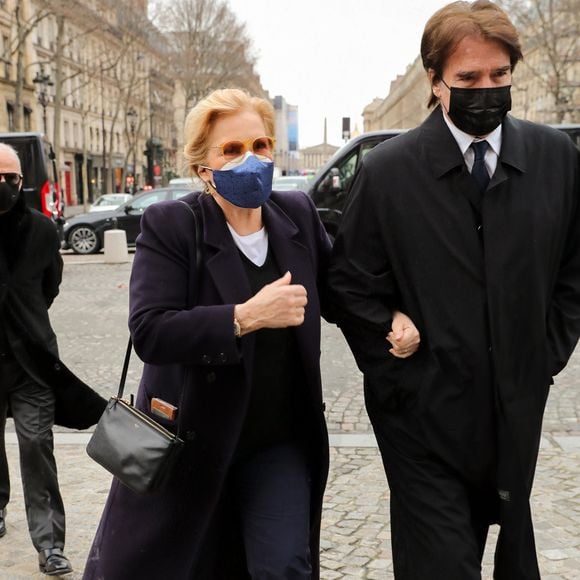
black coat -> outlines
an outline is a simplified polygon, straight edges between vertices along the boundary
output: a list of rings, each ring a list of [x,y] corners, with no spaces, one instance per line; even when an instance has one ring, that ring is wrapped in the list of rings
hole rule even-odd
[[[255,336],[252,332],[238,341],[233,334],[233,307],[251,297],[251,291],[240,255],[227,227],[222,211],[211,196],[201,195],[200,206],[203,225],[203,262],[198,273],[195,261],[196,251],[193,218],[180,201],[154,203],[143,215],[131,279],[130,325],[136,352],[146,362],[136,404],[147,412],[151,397],[158,397],[180,407],[180,429],[187,441],[185,450],[166,488],[156,494],[140,496],[114,481],[85,570],[85,579],[166,578],[185,580],[192,577],[192,570],[211,565],[208,558],[229,566],[230,570],[217,572],[211,578],[243,579],[247,576],[239,552],[240,542],[229,538],[227,525],[220,524],[217,538],[211,532],[218,519],[218,508],[225,481],[242,428],[249,399],[254,355]],[[293,283],[304,284],[309,295],[304,324],[294,329],[305,380],[305,399],[299,404],[305,420],[311,458],[311,548],[314,578],[319,578],[318,559],[322,499],[328,471],[328,440],[324,417],[319,363],[320,349],[320,305],[317,285],[325,270],[331,247],[311,200],[302,193],[286,192],[273,195],[262,208],[269,244],[281,272],[291,271]],[[184,400],[180,401],[181,388],[185,387]],[[176,423],[165,423],[173,431]],[[193,309],[192,296],[197,296]],[[193,194],[183,200],[192,201]]]
[[[80,429],[88,428],[97,422],[107,402],[73,374],[58,358],[57,340],[50,323],[48,310],[58,293],[62,275],[63,262],[59,252],[59,240],[54,224],[47,218],[35,210],[18,207],[13,210],[15,222],[11,228],[16,240],[5,240],[0,250],[0,321],[11,352],[21,365],[38,383],[54,389],[56,398],[55,422],[63,426]]]
[[[567,136],[552,129],[507,117],[503,124],[503,142],[498,166],[478,210],[476,183],[469,174],[462,155],[438,107],[420,127],[377,146],[362,161],[335,245],[329,273],[330,294],[337,317],[365,377],[367,410],[371,416],[403,409],[412,417],[408,424],[427,449],[472,483],[482,482],[492,469],[498,489],[508,491],[511,502],[501,501],[502,537],[512,556],[513,578],[536,565],[529,500],[538,449],[542,417],[552,377],[564,367],[580,335],[580,196],[579,153]],[[421,333],[420,350],[407,360],[399,360],[388,353],[387,335],[393,308],[408,313]]]

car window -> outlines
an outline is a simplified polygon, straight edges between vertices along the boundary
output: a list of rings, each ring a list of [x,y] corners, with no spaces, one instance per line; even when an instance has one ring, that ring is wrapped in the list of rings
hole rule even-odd
[[[171,192],[172,198],[174,199],[178,199],[182,197],[183,197],[189,193],[190,193],[190,190],[186,189],[187,190],[175,190]]]
[[[121,204],[128,200],[129,198],[123,195],[117,196],[104,196],[100,198],[96,201],[95,205],[102,206],[110,206],[114,205],[116,206]]]
[[[166,190],[160,190],[147,194],[141,195],[133,200],[130,204],[133,210],[142,211],[152,204],[166,199],[167,194]]]
[[[362,160],[367,153],[371,150],[377,145],[383,141],[381,140],[377,140],[379,141],[372,141],[366,142],[361,145],[361,155],[360,159]]]

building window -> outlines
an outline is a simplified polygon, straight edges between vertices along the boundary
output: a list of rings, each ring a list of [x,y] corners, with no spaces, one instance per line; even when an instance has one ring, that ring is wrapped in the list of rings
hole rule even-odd
[[[11,132],[15,131],[14,118],[14,106],[12,103],[8,102],[6,106],[7,107],[8,129]]]
[[[23,109],[23,121],[24,131],[28,131],[27,132],[31,131],[31,123],[32,109],[24,104]]]

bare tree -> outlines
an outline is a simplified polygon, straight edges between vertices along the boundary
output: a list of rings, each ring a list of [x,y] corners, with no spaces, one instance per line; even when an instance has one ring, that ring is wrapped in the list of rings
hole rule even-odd
[[[31,34],[42,20],[48,17],[51,13],[50,9],[43,4],[40,9],[32,11],[32,15],[27,13],[27,3],[23,0],[14,0],[13,9],[11,13],[13,24],[12,28],[13,34],[8,51],[8,58],[12,61],[15,57],[16,61],[16,72],[15,97],[13,119],[15,131],[22,131],[21,113],[24,89],[26,81],[26,70],[30,63],[26,63],[25,52],[26,54],[26,45]]]
[[[525,57],[523,65],[530,74],[551,97],[553,103],[552,122],[561,123],[567,117],[577,120],[580,116],[575,97],[578,93],[580,68],[580,0],[498,0],[517,26],[522,42]],[[521,89],[527,91],[529,87],[525,86]]]
[[[255,73],[253,73],[255,58],[252,51],[252,44],[245,27],[236,17],[225,0],[159,0],[154,4],[153,19],[160,30],[165,33],[171,50],[173,67],[184,89],[187,106],[192,106],[211,91],[229,85],[244,88],[251,88],[255,83]]]

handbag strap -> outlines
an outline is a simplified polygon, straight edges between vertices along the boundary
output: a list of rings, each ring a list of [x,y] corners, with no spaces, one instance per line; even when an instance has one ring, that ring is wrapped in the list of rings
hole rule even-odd
[[[117,398],[121,399],[123,395],[124,388],[127,374],[129,365],[132,348],[132,341],[131,337],[129,337],[121,376],[118,391]]]
[[[193,217],[196,243],[196,249],[195,264],[196,272],[199,273],[201,269],[202,255],[202,226],[201,221],[193,207],[183,200],[176,200],[185,206],[191,213]],[[121,399],[123,395],[132,349],[132,338],[129,337],[120,381],[117,396],[117,398]],[[180,406],[183,396],[183,387],[180,399]],[[196,199],[197,204],[199,204],[198,197]]]

